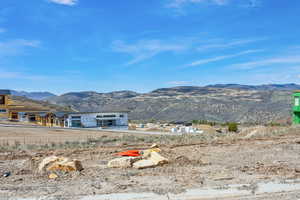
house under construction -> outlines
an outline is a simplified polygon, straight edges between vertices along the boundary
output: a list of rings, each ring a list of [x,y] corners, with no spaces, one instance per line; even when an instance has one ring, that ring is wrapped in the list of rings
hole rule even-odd
[[[43,126],[52,127],[77,128],[94,128],[99,127],[118,128],[128,128],[128,112],[124,111],[86,112],[59,112],[41,109],[40,108],[28,107],[21,105],[13,105],[13,101],[9,90],[0,90],[0,120],[5,120],[25,122],[31,123]]]

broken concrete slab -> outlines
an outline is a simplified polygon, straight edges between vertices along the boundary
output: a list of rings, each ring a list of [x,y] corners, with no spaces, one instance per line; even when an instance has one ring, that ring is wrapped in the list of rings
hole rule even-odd
[[[128,168],[132,167],[132,165],[134,162],[139,160],[141,158],[137,157],[124,157],[120,158],[116,158],[108,162],[107,166],[111,168]]]
[[[165,164],[169,162],[168,159],[162,156],[157,152],[151,152],[150,157],[149,159],[155,163],[157,165],[161,165]]]
[[[154,167],[156,166],[165,164],[169,162],[168,159],[167,159],[159,154],[158,152],[150,152],[148,155],[147,159],[140,160],[134,163],[133,162],[133,167],[138,169],[142,169],[147,168]]]
[[[155,164],[152,160],[148,160],[144,159],[142,160],[140,160],[134,163],[133,162],[133,167],[137,169],[142,169],[149,168],[157,166],[157,164]]]

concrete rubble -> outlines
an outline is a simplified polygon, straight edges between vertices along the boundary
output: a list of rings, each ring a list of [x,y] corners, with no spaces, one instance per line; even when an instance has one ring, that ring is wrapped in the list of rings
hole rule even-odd
[[[111,168],[130,168],[132,167],[137,169],[141,169],[153,167],[165,164],[169,162],[168,159],[160,155],[159,152],[161,152],[161,149],[159,149],[157,144],[153,144],[150,149],[140,151],[141,156],[137,157],[128,157],[116,158],[108,162],[107,166]]]
[[[145,159],[141,160],[140,160],[136,162],[133,164],[133,168],[140,169],[155,167],[156,165],[152,160],[148,160]]]

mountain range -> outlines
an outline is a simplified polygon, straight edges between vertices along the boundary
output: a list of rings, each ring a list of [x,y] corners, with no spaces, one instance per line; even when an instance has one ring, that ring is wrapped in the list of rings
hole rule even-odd
[[[90,91],[76,92],[72,92],[57,96],[47,92],[26,96],[30,98],[34,97],[49,103],[71,108],[75,110],[84,112],[116,110],[125,110],[130,111],[129,116],[131,120],[149,120],[153,119],[157,120],[172,121],[206,120],[222,122],[233,121],[244,123],[261,123],[280,122],[284,123],[290,120],[291,114],[291,95],[293,90],[300,90],[300,85],[294,84],[282,84],[262,85],[254,86],[250,85],[228,84],[219,84],[215,85],[210,85],[202,87],[194,86],[183,86],[168,88],[162,88],[146,93],[139,93],[131,91],[120,91],[105,93],[101,93]]]
[[[10,90],[12,95],[17,96],[25,97],[33,100],[46,100],[47,98],[56,96],[55,94],[48,92],[30,92],[22,91]]]

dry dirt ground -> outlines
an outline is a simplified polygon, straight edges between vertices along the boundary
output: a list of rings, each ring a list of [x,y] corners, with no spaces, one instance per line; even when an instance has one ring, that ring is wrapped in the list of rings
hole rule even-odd
[[[163,195],[181,193],[189,189],[197,188],[212,187],[221,189],[232,184],[248,184],[245,189],[251,191],[254,196],[250,198],[228,198],[232,199],[300,199],[300,190],[287,193],[276,193],[263,196],[255,196],[258,183],[277,181],[298,180],[300,176],[300,129],[296,127],[260,127],[250,128],[241,133],[223,134],[214,134],[194,136],[164,136],[134,135],[118,133],[109,133],[93,131],[67,130],[62,130],[39,128],[0,127],[0,199],[70,199],[75,200],[88,196],[115,193],[135,193],[150,192]],[[170,163],[165,165],[147,169],[139,170],[131,168],[127,169],[114,169],[106,167],[107,162],[116,157],[116,153],[124,150],[135,149],[148,149],[154,142],[158,144],[162,150],[161,154],[169,159]],[[52,180],[48,179],[48,174],[41,174],[37,172],[37,164],[44,158],[51,155],[64,156],[80,160],[84,166],[84,171],[65,174],[58,172],[59,178]],[[10,172],[11,176],[5,177],[1,176],[6,172]]]

